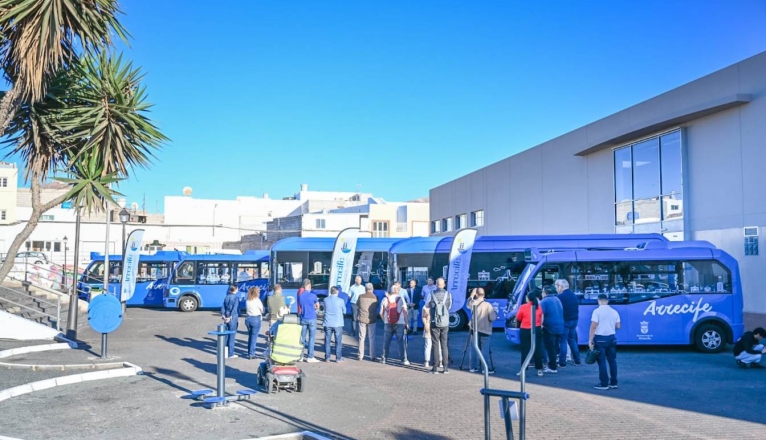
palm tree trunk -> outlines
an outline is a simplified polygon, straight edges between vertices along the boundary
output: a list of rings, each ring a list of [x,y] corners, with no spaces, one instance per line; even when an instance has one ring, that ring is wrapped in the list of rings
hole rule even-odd
[[[55,198],[44,204],[41,203],[41,178],[33,178],[31,182],[31,189],[32,205],[33,211],[27,224],[17,236],[12,243],[7,253],[5,262],[0,267],[0,282],[4,281],[6,277],[12,269],[16,255],[21,246],[29,237],[36,227],[42,215],[49,210],[67,200],[68,193],[65,193]]]
[[[0,138],[4,135],[20,104],[19,91],[17,87],[12,87],[11,90],[7,91],[0,102]]]

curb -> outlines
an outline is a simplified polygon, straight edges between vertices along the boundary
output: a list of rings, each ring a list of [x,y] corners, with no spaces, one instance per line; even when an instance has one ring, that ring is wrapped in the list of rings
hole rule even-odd
[[[58,386],[73,384],[89,381],[128,376],[141,375],[143,372],[142,368],[130,363],[126,362],[121,364],[122,368],[93,372],[83,373],[65,376],[33,382],[0,391],[0,402],[17,396],[51,388]]]
[[[43,370],[57,370],[64,371],[68,369],[84,369],[99,370],[120,368],[124,366],[124,362],[117,362],[94,364],[57,364],[57,365],[43,364],[45,365],[9,363],[0,361],[0,368],[11,369],[30,369],[34,371]],[[68,342],[63,343],[29,346],[0,351],[0,359],[2,359],[18,355],[46,351],[73,349],[77,348],[77,344],[62,337],[61,339]]]
[[[58,343],[54,344],[48,344],[31,346],[21,347],[16,348],[2,351],[0,351],[0,359],[27,353],[39,352],[55,350],[71,349],[73,347],[68,343]]]

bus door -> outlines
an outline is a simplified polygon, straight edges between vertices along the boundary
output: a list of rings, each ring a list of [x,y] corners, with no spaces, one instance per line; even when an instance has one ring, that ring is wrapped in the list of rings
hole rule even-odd
[[[131,300],[136,301],[140,301],[139,305],[158,307],[162,305],[163,297],[164,280],[168,278],[170,270],[173,264],[172,262],[140,262],[137,278],[136,292]],[[143,300],[139,297],[143,294]],[[131,301],[127,302],[130,306]]]

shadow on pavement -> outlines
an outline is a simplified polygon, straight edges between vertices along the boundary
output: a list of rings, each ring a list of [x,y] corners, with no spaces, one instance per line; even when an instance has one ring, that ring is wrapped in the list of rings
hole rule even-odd
[[[716,354],[703,354],[688,346],[618,346],[617,360],[619,388],[606,391],[595,390],[593,386],[599,381],[598,365],[583,364],[577,367],[570,363],[567,367],[557,369],[559,374],[546,374],[538,378],[533,368],[527,371],[527,384],[545,386],[664,407],[758,423],[763,423],[761,408],[766,389],[766,370],[742,369],[736,366],[729,346],[724,352]],[[519,384],[516,374],[521,364],[520,353],[517,347],[509,346],[500,334],[492,337],[493,355],[498,373],[490,378],[490,383],[494,378],[512,380],[514,385],[504,387],[518,390]],[[452,343],[463,344],[465,339],[459,332]],[[581,347],[580,352],[583,357],[587,348]]]
[[[274,419],[287,423],[301,430],[309,431],[329,438],[341,440],[354,440],[354,438],[350,437],[299,418],[287,414],[282,412],[251,401],[240,401],[242,407],[250,410],[273,418]],[[399,437],[402,438],[413,438],[411,437]]]
[[[189,338],[184,338],[168,337],[161,335],[155,335],[155,337],[167,342],[186,348],[190,348],[214,355],[217,353],[217,341],[212,338],[206,338],[201,340]]]
[[[405,428],[400,430],[394,431],[389,431],[386,433],[395,439],[408,439],[431,440],[446,440],[451,439],[451,437],[429,433],[428,432],[412,428]],[[477,439],[483,435],[483,431],[480,436],[477,431]]]

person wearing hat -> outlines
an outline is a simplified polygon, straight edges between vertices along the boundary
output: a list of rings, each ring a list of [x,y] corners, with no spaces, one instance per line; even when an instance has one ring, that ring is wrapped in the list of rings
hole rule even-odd
[[[595,389],[602,390],[614,389],[618,388],[616,354],[616,330],[621,328],[620,316],[617,311],[612,308],[608,305],[608,297],[604,294],[598,294],[598,301],[599,307],[594,310],[592,314],[589,336],[589,348],[598,350],[599,354],[597,361],[599,368],[599,376],[600,382],[594,386]],[[609,374],[607,374],[607,362],[609,365]]]

